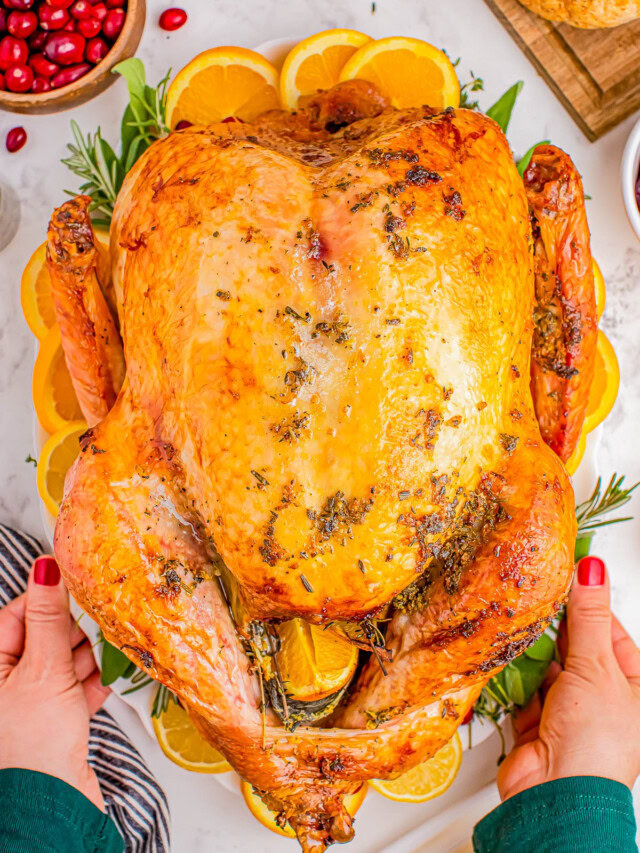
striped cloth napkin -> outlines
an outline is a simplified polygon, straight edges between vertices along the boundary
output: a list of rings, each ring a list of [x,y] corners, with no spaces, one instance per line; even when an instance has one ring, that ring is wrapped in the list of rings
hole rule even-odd
[[[166,797],[140,755],[109,713],[102,709],[91,718],[88,760],[97,776],[108,813],[115,823],[124,840],[127,853],[170,853],[170,817]],[[28,574],[34,559],[43,553],[42,546],[32,537],[0,524],[0,608],[26,590]]]

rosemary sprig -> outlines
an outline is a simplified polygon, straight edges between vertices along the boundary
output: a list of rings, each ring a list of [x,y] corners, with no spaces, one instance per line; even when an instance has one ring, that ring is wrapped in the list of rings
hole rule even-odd
[[[155,140],[168,135],[169,131],[166,122],[166,99],[170,70],[154,89],[146,84],[144,66],[140,59],[132,58],[119,63],[113,70],[126,78],[129,94],[129,103],[126,108],[121,123],[121,152],[119,157],[108,142],[102,137],[100,128],[85,137],[75,120],[70,122],[74,141],[67,145],[71,155],[61,161],[83,181],[78,190],[92,198],[90,206],[94,224],[109,227],[116,199],[126,175],[139,157]],[[76,192],[67,190],[68,195],[76,195]]]
[[[178,697],[168,688],[164,684],[159,684],[153,702],[151,716],[157,718],[161,716],[168,708],[170,701],[179,704]]]
[[[589,499],[580,504],[576,508],[576,517],[578,524],[578,536],[598,528],[630,520],[633,516],[628,516],[611,519],[602,520],[602,516],[619,509],[630,501],[634,491],[640,484],[640,482],[629,488],[623,488],[625,477],[614,473],[603,493],[601,493],[602,478],[599,477],[593,492]]]

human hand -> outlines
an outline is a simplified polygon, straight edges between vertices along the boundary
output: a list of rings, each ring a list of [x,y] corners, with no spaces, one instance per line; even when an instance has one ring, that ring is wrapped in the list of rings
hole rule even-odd
[[[102,686],[90,644],[70,615],[67,592],[60,578],[60,572],[53,557],[38,557],[29,578],[27,591],[0,611],[0,768],[24,768],[55,776],[73,786],[104,812],[104,804],[95,774],[87,762],[90,716],[100,708],[110,690]]]
[[[500,796],[504,800],[532,786],[556,779],[574,776],[597,776],[616,780],[631,788],[640,771],[640,651],[610,610],[608,579],[604,563],[598,557],[585,557],[579,562],[567,608],[567,619],[562,628],[558,644],[564,664],[552,663],[543,690],[514,718],[515,746],[500,767],[497,779]]]

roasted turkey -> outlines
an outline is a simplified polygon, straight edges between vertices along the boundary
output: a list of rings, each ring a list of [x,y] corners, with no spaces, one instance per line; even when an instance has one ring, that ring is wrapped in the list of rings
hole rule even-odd
[[[89,427],[69,476],[55,534],[55,552],[72,595],[131,660],[176,692],[200,730],[296,833],[305,852],[351,839],[354,827],[341,799],[371,778],[394,776],[429,757],[451,737],[487,680],[537,639],[564,600],[572,577],[575,525],[573,492],[564,466],[580,435],[593,371],[596,329],[591,256],[580,177],[567,155],[553,146],[539,146],[522,180],[500,127],[484,115],[465,109],[394,111],[370,84],[347,83],[307,101],[297,113],[270,112],[251,124],[232,122],[177,131],[148,149],[125,179],[111,225],[111,268],[95,244],[86,199],[78,196],[55,210],[48,233],[48,260],[65,355]],[[295,618],[339,630],[362,651],[356,676],[318,710],[293,701],[277,672],[278,625]]]

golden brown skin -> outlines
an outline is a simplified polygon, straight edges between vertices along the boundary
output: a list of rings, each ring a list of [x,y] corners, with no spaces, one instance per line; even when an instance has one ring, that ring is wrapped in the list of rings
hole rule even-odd
[[[536,415],[543,438],[564,462],[570,457],[578,441],[586,412],[594,370],[597,339],[597,325],[592,262],[581,178],[567,154],[554,146],[544,145],[537,147],[523,178],[531,211],[533,236],[536,302],[534,313],[535,324],[532,350],[531,389]]]
[[[618,26],[636,19],[640,16],[640,0],[521,0],[524,6],[539,15],[552,21],[563,22],[582,28],[604,28]]]
[[[487,679],[537,637],[566,595],[572,572],[575,521],[571,486],[561,463],[540,438],[529,387],[534,282],[527,197],[498,125],[476,112],[421,109],[372,115],[332,135],[299,121],[299,136],[285,116],[282,134],[273,115],[251,126],[233,123],[179,132],[151,147],[128,175],[116,206],[111,235],[115,285],[128,377],[114,408],[91,432],[69,477],[56,531],[56,554],[73,595],[129,657],[178,693],[200,729],[295,828],[304,851],[319,851],[354,834],[341,798],[370,778],[395,776],[428,757],[450,738]],[[396,653],[385,679],[370,661],[330,727],[282,728],[272,711],[260,716],[261,689],[217,581],[221,559],[234,578],[247,619],[359,620],[386,607],[391,616],[386,643]],[[417,580],[421,589],[388,604]]]
[[[98,278],[98,271],[103,265],[95,240],[88,210],[90,197],[80,196],[67,202],[55,211],[49,226],[47,246],[47,258],[57,322],[59,326],[66,360],[82,412],[90,427],[105,417],[114,404],[124,379],[125,365],[121,339]]]

